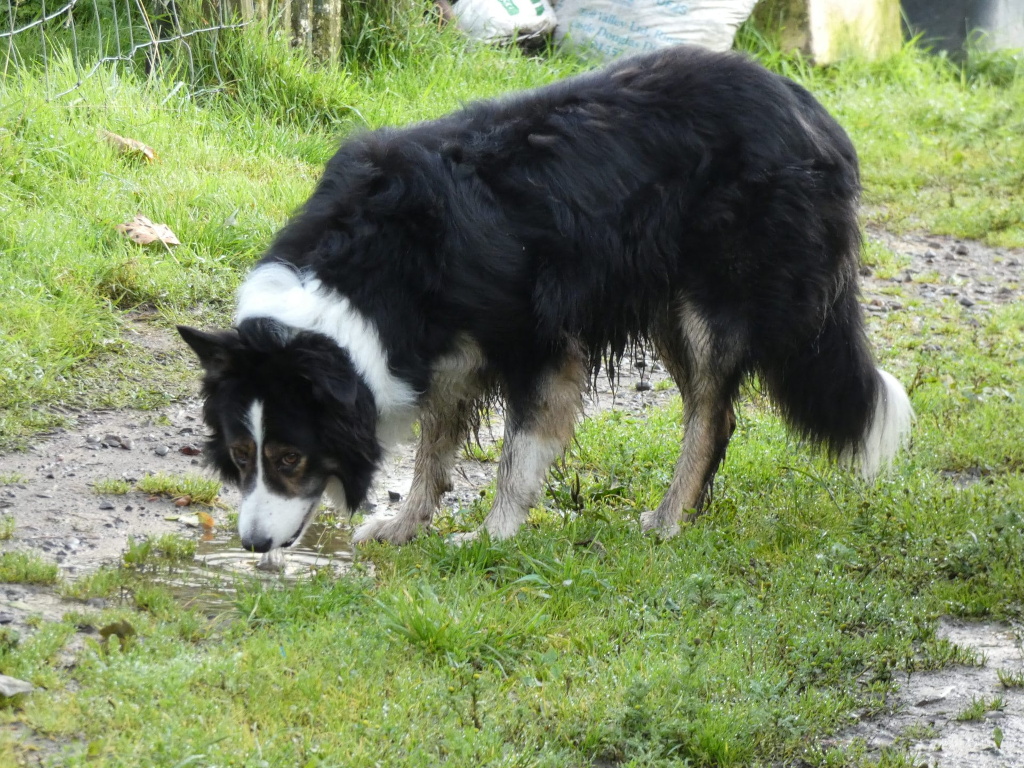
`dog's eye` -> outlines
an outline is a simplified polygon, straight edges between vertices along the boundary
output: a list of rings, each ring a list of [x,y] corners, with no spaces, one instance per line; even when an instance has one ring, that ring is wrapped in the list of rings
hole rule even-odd
[[[290,452],[283,455],[280,460],[283,465],[290,468],[295,467],[299,462],[301,458],[300,454],[296,452]]]

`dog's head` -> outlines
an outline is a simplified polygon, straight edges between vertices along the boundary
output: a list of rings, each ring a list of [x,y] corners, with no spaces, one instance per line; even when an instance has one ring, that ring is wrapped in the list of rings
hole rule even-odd
[[[243,321],[237,330],[206,332],[179,325],[179,334],[197,354],[205,372],[203,383],[204,419],[210,434],[206,447],[207,459],[227,482],[237,485],[243,494],[238,523],[243,547],[259,553],[294,544],[308,526],[331,479],[341,483],[344,502],[351,512],[364,500],[382,452],[376,438],[377,414],[373,395],[353,366],[347,352],[323,335],[291,329],[269,319],[256,318]]]

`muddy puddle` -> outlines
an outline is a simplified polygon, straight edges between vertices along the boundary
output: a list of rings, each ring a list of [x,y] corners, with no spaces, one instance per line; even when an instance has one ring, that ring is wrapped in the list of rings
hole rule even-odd
[[[354,556],[350,529],[340,524],[314,522],[299,544],[287,550],[277,550],[264,554],[255,554],[242,549],[237,535],[229,531],[220,531],[203,535],[197,543],[195,558],[191,563],[177,567],[171,573],[152,575],[149,580],[167,587],[182,603],[207,613],[218,613],[233,606],[239,585],[260,582],[269,586],[285,586],[325,573],[339,578],[353,569]]]

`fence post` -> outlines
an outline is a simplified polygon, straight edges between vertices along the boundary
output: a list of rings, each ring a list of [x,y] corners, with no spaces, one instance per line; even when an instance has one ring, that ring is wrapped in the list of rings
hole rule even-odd
[[[312,0],[312,27],[311,34],[313,55],[322,61],[335,61],[338,55],[341,30],[341,0]]]

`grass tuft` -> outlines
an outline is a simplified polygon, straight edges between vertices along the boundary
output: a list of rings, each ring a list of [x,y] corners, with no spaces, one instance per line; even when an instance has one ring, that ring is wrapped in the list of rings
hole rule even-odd
[[[18,551],[0,552],[0,583],[18,583],[42,585],[51,585],[58,583],[58,569],[56,565],[46,561],[34,553]]]
[[[180,476],[174,476],[161,473],[143,476],[136,484],[136,489],[144,493],[175,498],[181,498],[188,497],[191,502],[211,506],[216,505],[221,488],[221,484],[218,480],[200,475],[188,474]]]

